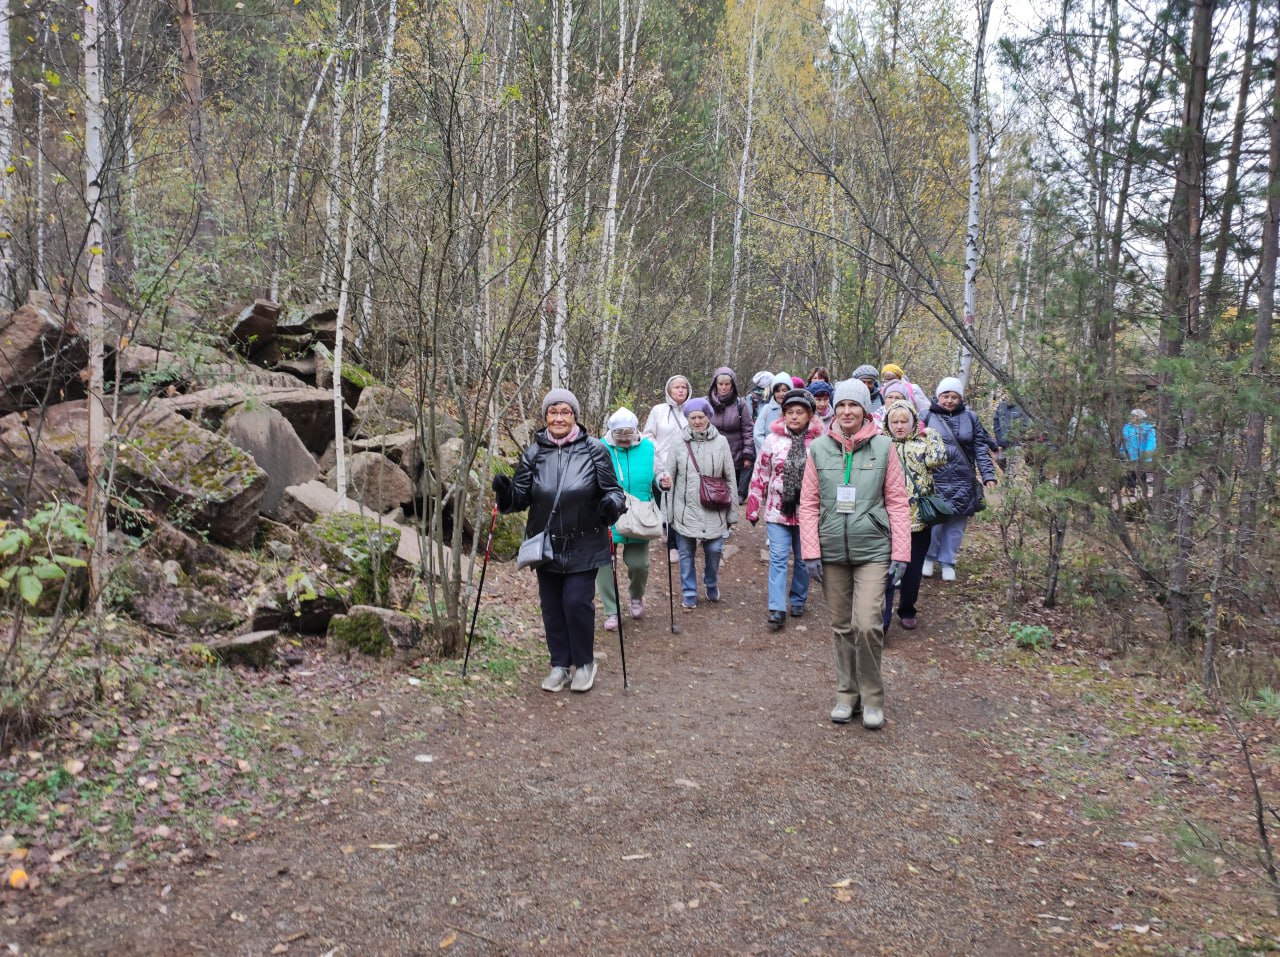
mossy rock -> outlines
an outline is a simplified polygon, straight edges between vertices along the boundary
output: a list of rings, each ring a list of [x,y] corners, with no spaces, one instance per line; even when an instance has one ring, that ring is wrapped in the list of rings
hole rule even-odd
[[[322,516],[315,522],[300,530],[299,545],[302,554],[316,563],[328,566],[324,578],[331,584],[325,591],[327,597],[340,597],[348,605],[376,603],[379,598],[384,601],[390,592],[392,565],[400,535],[400,528],[385,525],[351,512],[334,512]]]
[[[345,615],[336,615],[330,620],[327,635],[331,647],[338,652],[350,652],[355,651],[371,657],[388,657],[393,651],[392,642],[381,621],[376,616],[364,614],[356,615]]]
[[[492,549],[492,558],[502,561],[509,561],[515,558],[523,538],[526,521],[523,513],[507,515],[500,515],[495,528]]]

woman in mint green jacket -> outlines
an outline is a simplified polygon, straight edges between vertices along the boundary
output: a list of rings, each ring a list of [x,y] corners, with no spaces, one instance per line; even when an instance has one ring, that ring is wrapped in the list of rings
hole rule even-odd
[[[636,415],[623,406],[609,417],[604,443],[613,462],[615,471],[624,491],[642,501],[653,501],[655,486],[655,443],[641,435]],[[615,527],[612,531],[613,540],[629,573],[630,614],[633,619],[641,619],[644,613],[644,597],[649,571],[649,544],[646,540],[625,538]],[[612,565],[603,565],[597,573],[597,588],[605,614],[604,629],[612,632],[618,629],[619,602]]]

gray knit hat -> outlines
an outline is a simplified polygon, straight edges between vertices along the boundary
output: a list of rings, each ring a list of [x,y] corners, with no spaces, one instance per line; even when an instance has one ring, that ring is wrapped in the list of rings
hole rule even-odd
[[[573,411],[576,422],[581,416],[581,410],[579,401],[573,393],[566,389],[551,389],[543,399],[541,405],[541,412],[543,420],[545,420],[547,411],[550,406],[561,403],[569,404]]]
[[[851,377],[858,380],[867,379],[871,379],[877,382],[881,381],[879,371],[875,366],[868,364],[864,364],[855,369]]]
[[[853,401],[861,406],[865,411],[869,411],[870,401],[870,394],[866,385],[856,377],[836,383],[832,403],[833,407],[838,407],[842,401]]]

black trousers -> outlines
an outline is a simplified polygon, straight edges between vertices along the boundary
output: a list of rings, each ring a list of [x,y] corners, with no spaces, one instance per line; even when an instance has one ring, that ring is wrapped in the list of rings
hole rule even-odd
[[[595,595],[596,569],[564,574],[540,566],[537,571],[544,629],[552,667],[586,666],[594,659]]]
[[[931,542],[932,532],[930,527],[911,534],[911,559],[899,587],[900,595],[898,613],[900,618],[916,617],[916,605],[922,578],[923,565]],[[891,618],[895,590],[890,577],[886,581],[886,600],[884,614],[884,621],[887,628]]]

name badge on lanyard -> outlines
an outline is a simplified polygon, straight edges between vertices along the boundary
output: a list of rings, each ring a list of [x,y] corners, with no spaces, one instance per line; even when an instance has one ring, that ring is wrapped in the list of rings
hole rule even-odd
[[[846,453],[845,458],[846,467],[845,482],[836,488],[836,513],[853,513],[856,508],[856,487],[851,484],[852,461],[853,457],[851,453]]]

